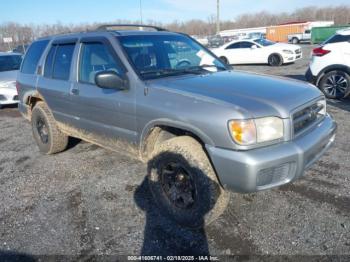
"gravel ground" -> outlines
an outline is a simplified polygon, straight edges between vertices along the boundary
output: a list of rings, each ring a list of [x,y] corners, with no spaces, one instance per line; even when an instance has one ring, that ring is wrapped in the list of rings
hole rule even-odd
[[[307,173],[305,177],[289,185],[275,189],[254,194],[243,195],[233,194],[228,208],[222,217],[209,226],[200,230],[192,231],[178,227],[161,215],[152,200],[144,179],[147,168],[141,163],[127,156],[106,150],[86,142],[72,143],[70,150],[53,156],[41,155],[32,137],[30,124],[20,117],[15,107],[10,107],[0,110],[0,253],[13,252],[30,255],[72,255],[88,260],[92,256],[101,254],[114,255],[164,254],[172,255],[209,253],[213,255],[235,254],[316,255],[350,255],[350,112],[350,99],[342,101],[330,101],[328,109],[338,122],[338,131],[335,145]],[[302,79],[307,66],[311,46],[303,46],[304,59],[294,64],[275,68],[264,66],[236,66],[237,69]]]

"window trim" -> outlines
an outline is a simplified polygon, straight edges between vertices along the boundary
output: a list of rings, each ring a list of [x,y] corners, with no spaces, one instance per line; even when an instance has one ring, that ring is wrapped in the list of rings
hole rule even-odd
[[[80,80],[81,65],[82,59],[82,51],[85,43],[86,44],[92,44],[94,43],[101,44],[105,45],[107,49],[115,60],[115,61],[120,67],[122,71],[123,72],[119,75],[123,78],[126,78],[127,69],[123,63],[122,62],[117,53],[114,49],[110,41],[105,37],[98,36],[96,37],[85,37],[81,38],[78,44],[79,44],[78,60],[77,61],[76,79],[77,83],[88,85],[96,86],[96,84]]]
[[[44,67],[42,74],[43,77],[49,79],[53,79],[52,76],[54,63],[55,61],[57,49],[58,44],[54,44],[52,43],[49,48],[45,58],[45,60],[43,64],[43,69]],[[51,71],[50,76],[45,76],[46,66],[46,64],[47,60],[52,48],[54,48],[55,46],[55,50],[54,53],[51,67]]]

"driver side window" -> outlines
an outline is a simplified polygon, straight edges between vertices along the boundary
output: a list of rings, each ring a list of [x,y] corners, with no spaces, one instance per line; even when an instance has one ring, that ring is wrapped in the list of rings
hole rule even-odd
[[[106,45],[100,42],[93,42],[91,43],[83,43],[81,51],[79,71],[79,81],[86,83],[95,84],[95,76],[98,72],[107,70],[114,71],[119,74],[123,73],[122,69],[117,62]]]
[[[236,49],[240,48],[240,43],[234,43],[232,44],[225,48],[228,49]]]

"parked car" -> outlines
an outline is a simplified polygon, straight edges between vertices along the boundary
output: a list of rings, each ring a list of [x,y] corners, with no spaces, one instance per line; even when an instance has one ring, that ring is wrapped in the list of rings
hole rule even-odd
[[[222,47],[215,49],[211,49],[215,54],[221,58],[221,60],[228,64],[268,64],[272,66],[279,66],[286,63],[290,63],[294,62],[302,57],[301,47],[294,45],[282,43],[277,43],[264,39],[260,38],[258,39],[248,40],[234,41],[224,45]]]
[[[209,44],[208,38],[206,37],[196,36],[192,36],[193,38],[201,44],[205,46],[208,46]]]
[[[16,81],[17,73],[21,63],[22,59],[22,55],[15,53],[0,53],[0,108],[5,105],[16,104],[18,103],[18,96],[16,88]]]
[[[28,45],[19,45],[13,49],[12,52],[17,53],[24,54],[28,48]]]
[[[318,47],[313,49],[311,62],[306,73],[306,79],[320,88],[327,98],[335,99],[340,98],[344,98],[350,94],[350,28],[348,29],[340,30],[334,35],[327,40]]]
[[[218,35],[214,36],[209,36],[208,39],[208,47],[214,48],[222,46],[224,44],[224,40],[223,37],[222,37]]]
[[[105,25],[97,31],[55,36],[37,40],[30,47],[25,57],[17,80],[20,101],[18,110],[31,122],[34,138],[41,152],[45,154],[53,154],[66,150],[70,135],[115,151],[128,152],[148,164],[148,182],[155,201],[163,212],[183,226],[198,227],[213,221],[224,211],[228,203],[230,190],[243,193],[254,192],[273,188],[298,179],[329,147],[334,141],[336,124],[326,111],[326,101],[323,94],[314,86],[298,81],[234,71],[217,57],[186,35],[154,27],[154,31],[117,30]]]
[[[294,44],[297,44],[303,42],[311,42],[311,30],[307,29],[304,33],[292,34],[288,35],[288,42],[290,42]]]

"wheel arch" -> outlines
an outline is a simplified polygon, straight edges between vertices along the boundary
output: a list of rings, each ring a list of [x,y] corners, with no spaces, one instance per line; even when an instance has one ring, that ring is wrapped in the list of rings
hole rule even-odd
[[[147,159],[148,154],[152,153],[155,145],[166,140],[176,136],[187,135],[192,137],[204,146],[205,144],[214,145],[214,143],[211,138],[198,128],[190,124],[185,123],[177,121],[166,119],[161,119],[152,121],[146,125],[141,134],[140,139],[140,147],[139,145],[140,156],[142,160]]]
[[[328,66],[321,70],[317,76],[315,85],[318,86],[323,76],[328,73],[335,70],[343,71],[350,75],[350,67],[345,65],[339,64],[336,64]]]

